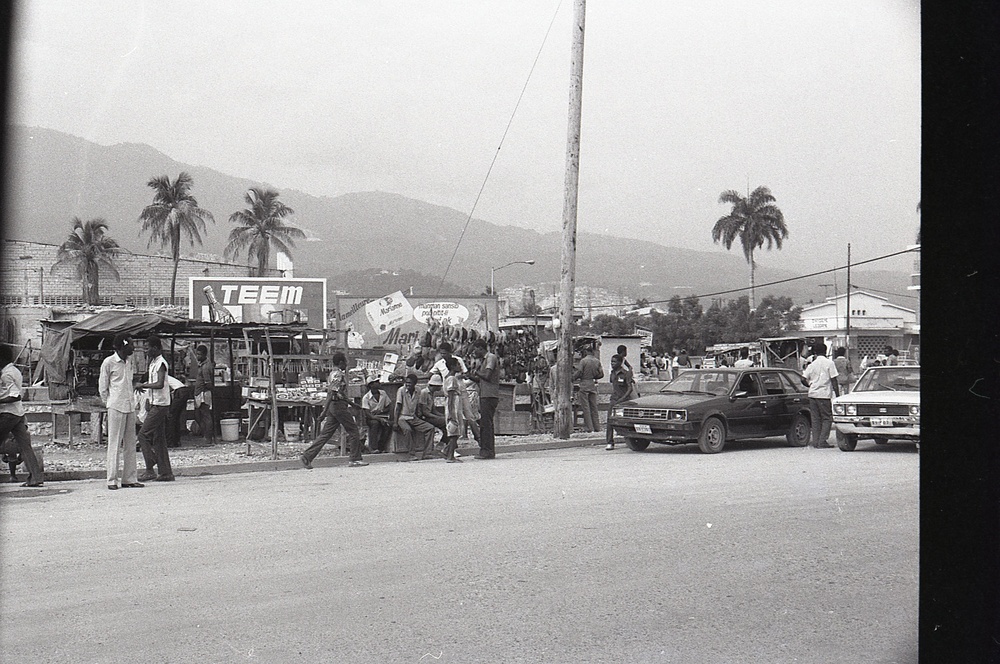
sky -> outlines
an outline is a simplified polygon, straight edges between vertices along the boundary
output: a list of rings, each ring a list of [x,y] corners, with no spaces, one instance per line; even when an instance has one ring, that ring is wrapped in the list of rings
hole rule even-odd
[[[552,232],[562,228],[573,0],[349,0],[150,2],[138,0],[20,0],[15,25],[10,122],[49,128],[105,144],[146,143],[179,161],[319,196],[380,190],[447,206],[492,223]],[[784,214],[789,233],[782,250],[758,253],[758,264],[806,271],[845,265],[848,242],[855,262],[902,250],[914,240],[919,221],[921,90],[920,10],[918,0],[710,0],[694,3],[669,0],[590,0],[586,15],[578,231],[646,239],[670,246],[722,252],[711,240],[711,227],[729,208],[718,203],[721,191],[769,186]],[[907,270],[913,259],[905,256],[871,266]]]

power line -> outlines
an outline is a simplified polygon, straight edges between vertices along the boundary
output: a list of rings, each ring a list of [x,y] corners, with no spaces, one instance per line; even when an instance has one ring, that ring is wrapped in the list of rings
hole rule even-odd
[[[860,285],[856,283],[852,283],[852,286],[856,289],[889,295],[896,297],[918,300],[920,297],[909,295],[905,295],[887,291],[877,289],[866,286]]]
[[[559,0],[556,8],[531,67],[511,115],[475,200],[449,261],[438,288],[436,295],[440,295],[440,293],[471,220],[499,155],[501,149],[526,90],[553,25],[563,0]]]
[[[837,267],[798,276],[755,285],[755,289],[781,284],[814,277],[835,272],[847,268],[846,264]],[[919,250],[915,248],[904,250],[857,262],[852,262],[850,266],[854,267],[883,260]],[[749,286],[739,288],[688,296],[682,299],[694,298],[698,299],[743,292],[750,290]],[[614,304],[610,305],[594,305],[592,309],[601,309],[620,308],[622,304]],[[646,300],[650,305],[668,303],[670,299],[662,300]]]

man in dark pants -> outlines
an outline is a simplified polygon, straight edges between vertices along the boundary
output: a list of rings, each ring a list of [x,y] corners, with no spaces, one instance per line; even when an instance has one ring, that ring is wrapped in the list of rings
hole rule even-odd
[[[344,352],[337,352],[332,356],[333,368],[328,378],[327,397],[322,416],[323,423],[319,435],[299,458],[306,469],[312,469],[312,462],[322,449],[330,440],[339,427],[343,426],[347,436],[350,453],[348,466],[353,467],[368,466],[362,457],[362,446],[358,428],[346,396],[347,386],[346,378],[347,360]]]
[[[4,344],[0,344],[0,443],[10,434],[13,435],[18,451],[29,472],[28,480],[20,486],[27,487],[43,487],[43,473],[31,446],[31,438],[26,426],[25,412],[22,400],[22,375],[13,363],[13,355],[10,348]]]
[[[139,433],[139,441],[147,471],[138,480],[174,481],[167,445],[166,430],[171,400],[170,388],[167,380],[168,364],[162,353],[162,344],[159,336],[151,335],[147,338],[146,346],[148,365],[147,383],[138,384],[137,389],[147,389],[146,397],[149,402],[149,408]],[[152,472],[155,464],[157,473]]]
[[[480,453],[474,458],[481,459],[495,459],[495,439],[494,418],[499,400],[499,390],[500,368],[497,355],[488,351],[486,341],[480,338],[475,341],[473,348],[474,355],[481,360],[480,365],[470,378],[479,384],[480,396]]]

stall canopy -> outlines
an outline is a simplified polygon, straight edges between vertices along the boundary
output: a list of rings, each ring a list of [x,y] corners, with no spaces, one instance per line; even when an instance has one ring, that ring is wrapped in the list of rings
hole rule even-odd
[[[70,358],[71,347],[74,341],[89,336],[113,336],[119,334],[141,335],[162,327],[184,327],[188,319],[156,313],[105,311],[60,330],[48,329],[40,353],[40,363],[49,386],[66,384]]]

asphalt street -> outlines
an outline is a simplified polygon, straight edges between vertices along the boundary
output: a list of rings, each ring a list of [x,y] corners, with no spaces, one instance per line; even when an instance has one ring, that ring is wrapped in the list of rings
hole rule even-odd
[[[613,662],[732,663],[743,662],[915,662],[917,650],[919,456],[911,445],[862,446],[855,452],[791,448],[776,439],[732,444],[720,455],[701,455],[695,447],[605,452],[602,446],[505,454],[492,461],[389,463],[189,478],[112,492],[99,480],[50,483],[42,490],[6,488],[0,494],[3,539],[0,578],[0,659],[5,662]]]

